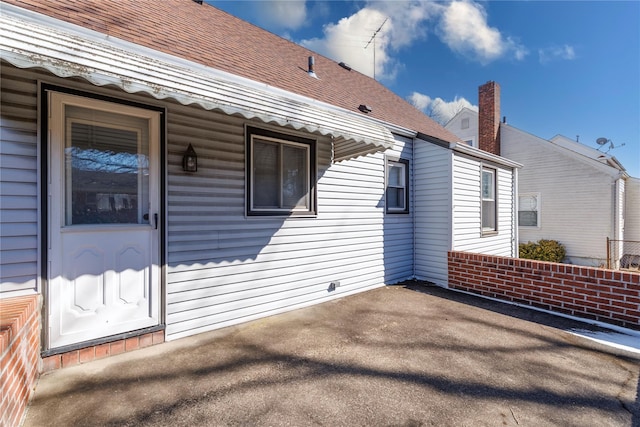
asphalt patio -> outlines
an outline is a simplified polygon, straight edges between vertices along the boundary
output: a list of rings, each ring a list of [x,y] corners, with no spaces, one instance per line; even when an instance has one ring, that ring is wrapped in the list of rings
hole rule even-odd
[[[52,372],[40,377],[23,426],[197,426],[240,425],[300,426],[317,425],[339,426],[640,426],[639,354],[604,345],[568,332],[571,328],[585,328],[585,323],[412,282],[378,289],[294,311]]]

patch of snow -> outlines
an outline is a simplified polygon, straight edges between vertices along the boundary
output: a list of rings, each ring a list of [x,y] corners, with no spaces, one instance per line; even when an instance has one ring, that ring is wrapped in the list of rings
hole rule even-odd
[[[601,344],[608,345],[620,349],[638,354],[640,354],[640,332],[630,331],[627,333],[611,331],[597,331],[582,329],[573,329],[568,331],[573,334],[579,336],[595,341]]]

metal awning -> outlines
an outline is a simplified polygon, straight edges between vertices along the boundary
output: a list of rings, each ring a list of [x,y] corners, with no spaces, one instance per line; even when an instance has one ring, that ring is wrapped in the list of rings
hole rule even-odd
[[[0,19],[0,54],[2,59],[19,68],[43,68],[60,77],[80,77],[98,86],[114,85],[130,93],[145,92],[158,99],[171,98],[185,105],[196,104],[208,110],[214,110],[291,128],[333,137],[333,161],[339,161],[392,148],[395,140],[389,129],[378,122],[362,117],[356,113],[228,73],[208,67],[43,15],[12,6],[3,4]]]

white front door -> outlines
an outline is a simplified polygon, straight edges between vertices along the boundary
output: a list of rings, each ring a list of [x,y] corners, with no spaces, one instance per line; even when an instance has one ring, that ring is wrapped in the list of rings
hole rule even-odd
[[[49,92],[49,155],[48,198],[49,228],[47,309],[49,315],[47,348],[51,349],[150,327],[160,323],[159,297],[160,283],[159,211],[160,207],[159,162],[160,112],[57,92]]]

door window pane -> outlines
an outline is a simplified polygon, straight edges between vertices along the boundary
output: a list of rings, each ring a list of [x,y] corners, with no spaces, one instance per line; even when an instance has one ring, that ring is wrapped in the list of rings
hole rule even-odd
[[[149,163],[148,120],[71,106],[66,106],[65,185],[65,225],[90,224],[136,224],[148,222],[149,197]]]

